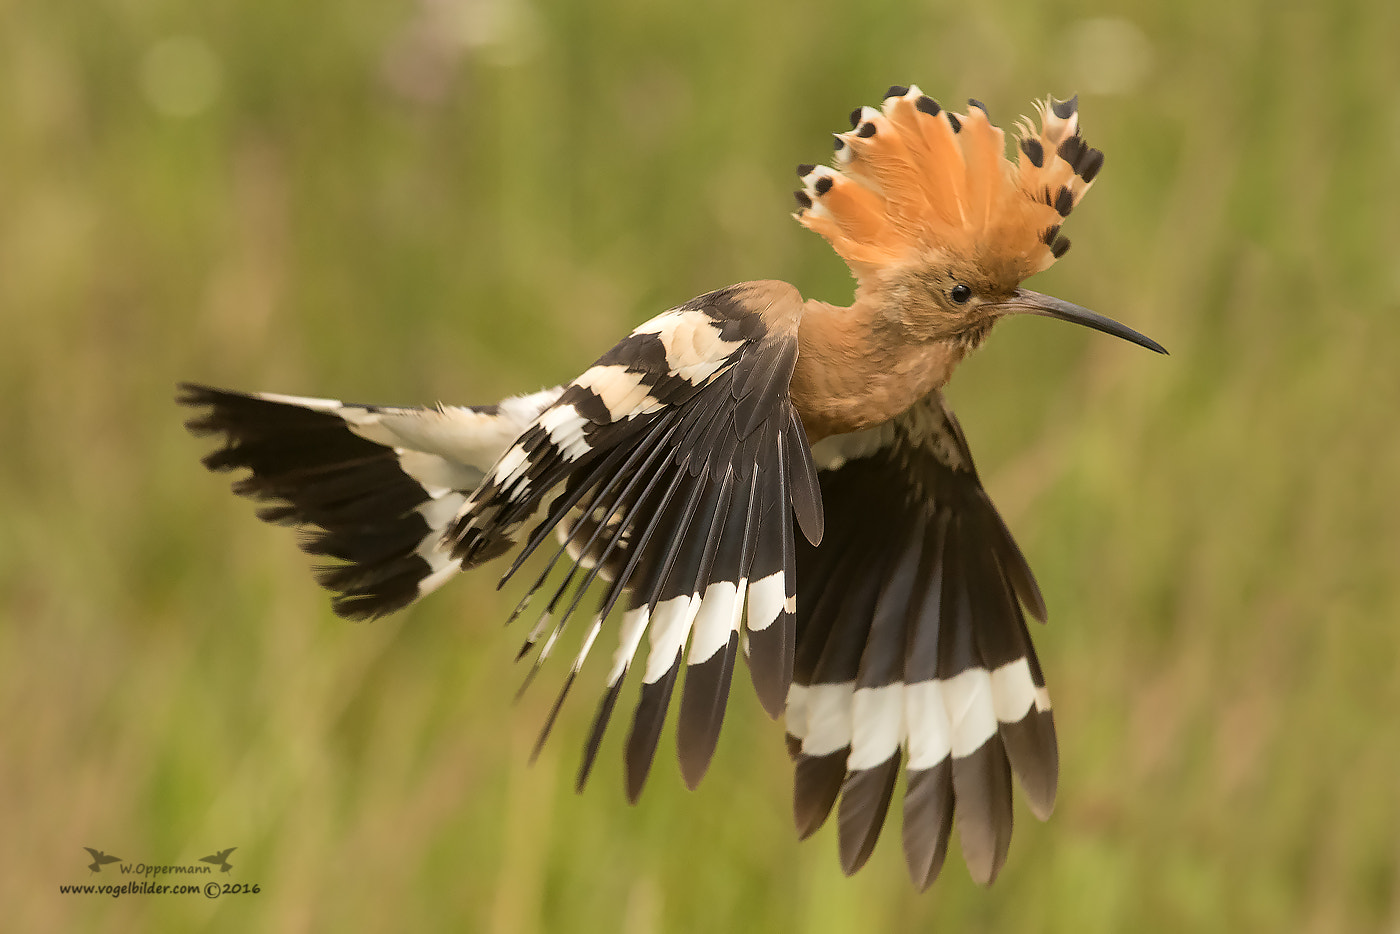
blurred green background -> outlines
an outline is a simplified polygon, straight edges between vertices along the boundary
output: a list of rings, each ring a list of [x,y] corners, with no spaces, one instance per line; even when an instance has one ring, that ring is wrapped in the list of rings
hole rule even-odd
[[[0,6],[0,753],[0,898],[7,930],[938,931],[1400,931],[1400,430],[1400,268],[1400,60],[1397,4],[1175,0],[1119,10],[1103,2],[657,4],[640,0],[451,0],[267,3],[95,0]],[[479,572],[398,618],[357,626],[333,618],[289,532],[264,526],[197,462],[209,446],[184,434],[172,397],[176,380],[384,402],[482,402],[570,379],[639,321],[696,293],[749,278],[787,278],[811,297],[847,301],[851,282],[825,244],[790,221],[793,164],[824,159],[849,109],[911,80],[950,105],[977,96],[1004,127],[1043,95],[1079,92],[1088,141],[1107,152],[1107,170],[1067,228],[1076,248],[1031,286],[1116,316],[1168,345],[1169,359],[1046,320],[1005,323],[950,389],[990,489],[1037,569],[1053,621],[1036,635],[1059,717],[1063,768],[1058,812],[1041,825],[1017,802],[1018,831],[1004,875],[987,891],[972,884],[957,855],[923,896],[906,881],[894,820],[866,869],[842,878],[831,825],[806,844],[794,841],[781,728],[765,718],[742,677],[709,779],[686,792],[667,745],[640,807],[623,802],[616,728],[584,796],[570,786],[608,651],[597,652],[539,763],[525,764],[560,671],[512,706],[520,631],[500,626],[517,593]],[[231,882],[261,883],[261,894],[204,898],[59,896],[60,883],[130,879],[88,873],[84,845],[145,863],[187,863],[233,845]]]

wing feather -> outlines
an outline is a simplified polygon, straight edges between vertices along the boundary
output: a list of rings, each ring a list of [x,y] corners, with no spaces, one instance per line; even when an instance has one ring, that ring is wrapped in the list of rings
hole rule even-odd
[[[530,588],[518,611],[559,566],[565,569],[539,624],[527,637],[522,656],[543,639],[535,665],[552,651],[567,622],[598,578],[606,579],[596,619],[605,619],[624,593],[631,595],[622,614],[621,642],[585,748],[578,784],[586,781],[616,704],[617,691],[647,634],[650,647],[625,752],[627,793],[635,799],[644,785],[681,667],[687,667],[677,738],[683,776],[693,786],[704,776],[717,744],[738,648],[747,643],[754,683],[770,712],[780,711],[791,677],[795,635],[796,564],[792,517],[812,541],[821,537],[822,503],[809,444],[786,392],[796,358],[796,327],[802,300],[790,286],[756,283],[708,294],[643,324],[558,396],[501,456],[453,519],[444,540],[446,554],[470,568],[524,536],[523,548],[502,579],[508,580],[554,531],[563,545]],[[534,516],[540,517],[527,536],[521,529]]]
[[[457,572],[460,563],[435,547],[445,528],[502,452],[563,390],[558,388],[483,407],[409,407],[354,405],[335,400],[261,393],[243,393],[183,383],[176,401],[199,411],[186,424],[195,435],[221,435],[224,444],[203,459],[212,471],[247,470],[233,486],[236,493],[264,504],[257,513],[265,521],[297,525],[305,531],[300,545],[308,553],[338,562],[315,570],[317,582],[335,593],[332,604],[337,614],[354,619],[372,618],[396,611],[436,588]]]
[[[983,490],[958,424],[936,392],[891,423],[858,434],[825,439],[814,451],[830,534],[818,546],[799,542],[800,595],[794,677],[788,700],[788,742],[795,761],[794,810],[799,835],[810,835],[837,807],[840,862],[847,873],[857,871],[870,856],[889,808],[900,763],[906,768],[903,844],[910,876],[919,888],[928,887],[942,867],[952,826],[957,825],[965,860],[975,880],[989,884],[1004,864],[1012,832],[1011,774],[1017,775],[1036,816],[1046,817],[1053,805],[1058,765],[1052,714],[1021,606],[1043,619],[1044,602],[1019,549]]]

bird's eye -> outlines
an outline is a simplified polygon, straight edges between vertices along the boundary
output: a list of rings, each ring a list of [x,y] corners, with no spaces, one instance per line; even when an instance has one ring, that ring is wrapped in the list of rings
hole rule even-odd
[[[966,285],[959,283],[954,286],[949,292],[949,296],[954,303],[963,304],[969,300],[972,294],[971,289]]]

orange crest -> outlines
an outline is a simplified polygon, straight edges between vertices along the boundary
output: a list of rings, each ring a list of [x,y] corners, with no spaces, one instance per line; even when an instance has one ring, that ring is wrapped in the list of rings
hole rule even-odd
[[[1018,281],[1049,266],[1070,247],[1058,228],[1092,183],[1103,162],[1103,153],[1086,145],[1078,133],[1077,99],[1038,103],[1039,131],[1027,119],[1018,123],[1019,157],[1014,163],[1005,157],[1004,132],[991,123],[983,106],[973,99],[965,115],[948,112],[914,86],[890,88],[880,110],[864,106],[851,114],[853,130],[836,135],[834,166],[799,166],[805,189],[797,193],[799,222],[825,237],[861,280],[885,268],[956,258],[970,259]]]

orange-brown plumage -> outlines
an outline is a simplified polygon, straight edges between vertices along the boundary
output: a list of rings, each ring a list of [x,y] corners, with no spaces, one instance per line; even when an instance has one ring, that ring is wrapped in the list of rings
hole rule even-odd
[[[1103,155],[1085,146],[1078,135],[1078,115],[1074,102],[1038,104],[1039,130],[1026,120],[1019,125],[1022,149],[1015,163],[1005,157],[1005,133],[991,122],[980,104],[970,103],[966,113],[952,114],[912,87],[887,97],[881,109],[860,108],[854,129],[840,135],[834,168],[816,167],[804,176],[807,206],[797,213],[798,221],[826,237],[861,281],[909,266],[964,259],[986,268],[1002,281],[1019,280],[1049,267],[1057,257],[1044,233],[1057,225],[1091,185]],[[1039,166],[1030,153],[1039,152]]]
[[[1037,103],[1037,124],[1021,120],[1016,161],[1006,158],[1004,132],[991,122],[982,104],[971,100],[965,113],[950,113],[915,88],[894,87],[879,110],[864,106],[852,114],[853,129],[838,135],[833,166],[803,166],[797,220],[827,239],[857,278],[856,302],[846,310],[807,301],[799,336],[801,350],[793,382],[793,399],[812,440],[885,422],[945,383],[964,355],[978,344],[996,319],[1007,313],[1046,310],[1017,298],[1020,281],[1049,267],[1069,246],[1058,227],[1094,181],[1103,157],[1079,137],[1077,100]]]

